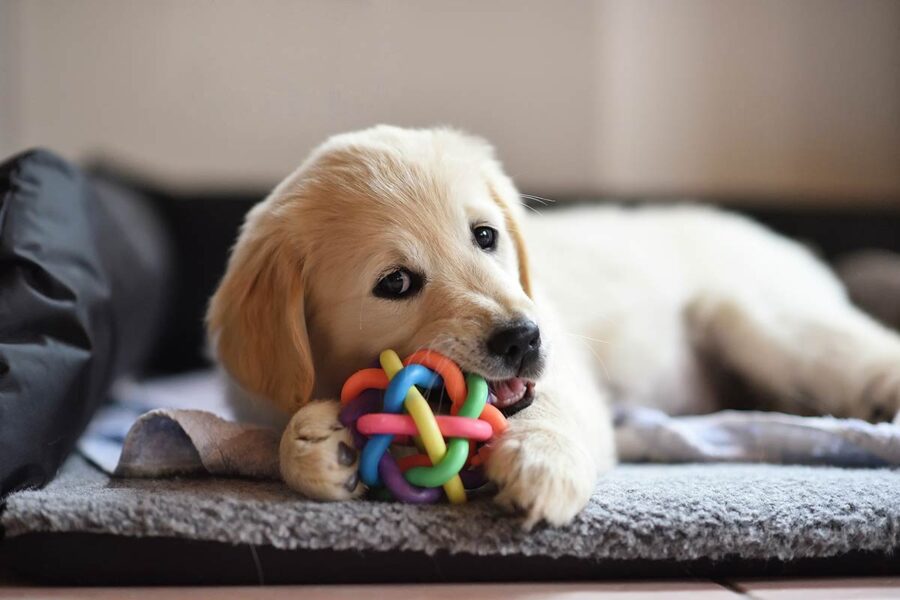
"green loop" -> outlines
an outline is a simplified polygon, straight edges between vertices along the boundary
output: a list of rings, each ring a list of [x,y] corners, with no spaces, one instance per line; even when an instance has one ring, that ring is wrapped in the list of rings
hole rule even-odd
[[[466,399],[457,415],[472,418],[479,418],[487,402],[488,394],[488,385],[485,379],[479,375],[469,374],[466,377],[468,394]]]
[[[408,470],[404,475],[408,482],[416,486],[433,488],[441,486],[461,471],[468,457],[469,441],[465,438],[450,438],[447,443],[447,451],[443,458],[435,465],[415,467]],[[483,377],[469,373],[466,377],[467,383],[467,397],[457,416],[472,418],[478,418],[484,409],[488,395],[488,385]]]

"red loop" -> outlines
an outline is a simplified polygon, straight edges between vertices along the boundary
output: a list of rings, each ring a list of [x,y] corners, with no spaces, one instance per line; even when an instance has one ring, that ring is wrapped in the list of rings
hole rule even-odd
[[[434,465],[426,454],[416,454],[403,457],[397,459],[398,467],[404,472],[414,467],[429,467]]]

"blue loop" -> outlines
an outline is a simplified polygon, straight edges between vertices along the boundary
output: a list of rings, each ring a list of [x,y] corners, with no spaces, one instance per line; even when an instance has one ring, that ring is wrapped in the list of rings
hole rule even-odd
[[[378,464],[381,458],[392,442],[394,436],[391,434],[380,434],[371,437],[366,443],[361,454],[359,470],[360,477],[364,484],[368,486],[380,486],[381,482],[378,472]]]
[[[400,370],[391,380],[385,392],[384,401],[384,412],[391,413],[399,413],[402,409],[407,393],[414,384],[424,388],[433,388],[442,385],[442,380],[438,374],[424,366],[417,364],[411,364]]]
[[[392,378],[384,395],[384,405],[383,412],[396,414],[401,412],[407,394],[411,387],[415,385],[426,388],[433,388],[442,385],[442,379],[437,373],[419,364],[411,364],[402,369]],[[379,462],[393,441],[394,434],[379,434],[371,437],[365,445],[361,454],[359,470],[361,480],[368,486],[381,486],[381,481],[378,471]]]

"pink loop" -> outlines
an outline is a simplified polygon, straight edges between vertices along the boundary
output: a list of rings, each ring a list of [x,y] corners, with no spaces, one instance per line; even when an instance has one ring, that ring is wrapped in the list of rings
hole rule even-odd
[[[370,413],[360,417],[356,424],[359,432],[367,436],[382,434],[407,435],[417,435],[418,431],[412,417],[406,415],[382,413]],[[493,430],[490,424],[485,421],[471,418],[451,416],[435,416],[441,435],[446,438],[464,438],[476,441],[485,441],[491,438],[493,434]]]

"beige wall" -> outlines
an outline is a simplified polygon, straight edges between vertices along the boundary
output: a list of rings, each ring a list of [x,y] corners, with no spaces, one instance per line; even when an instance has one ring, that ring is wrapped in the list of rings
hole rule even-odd
[[[674,2],[662,0],[603,2],[596,16],[597,91],[595,182],[617,190],[682,190],[702,192],[742,192],[844,195],[900,195],[900,2],[893,0],[694,0]]]
[[[77,159],[102,153],[180,185],[269,185],[295,166],[314,143],[335,132],[385,121],[409,126],[449,122],[492,139],[523,189],[554,194],[592,191],[686,193],[900,196],[900,2],[893,0],[651,0],[438,2],[360,1],[265,1],[0,0],[0,154],[41,143]]]

